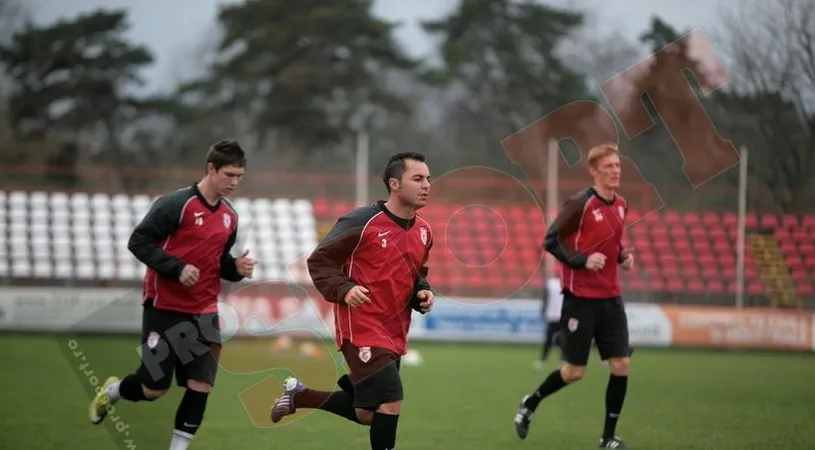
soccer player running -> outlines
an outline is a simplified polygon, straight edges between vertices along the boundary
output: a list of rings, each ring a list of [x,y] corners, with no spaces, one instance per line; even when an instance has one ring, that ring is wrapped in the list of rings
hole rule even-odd
[[[565,363],[547,377],[534,393],[524,397],[514,420],[515,429],[521,440],[527,436],[531,420],[540,402],[564,387],[581,379],[585,373],[593,338],[602,359],[608,359],[611,372],[605,395],[606,411],[604,429],[598,448],[628,448],[616,434],[616,427],[626,395],[630,355],[628,325],[618,275],[618,267],[628,270],[633,268],[634,260],[632,251],[621,246],[628,203],[617,193],[620,183],[621,164],[616,145],[602,145],[589,150],[588,159],[589,170],[594,180],[594,186],[578,193],[565,202],[555,220],[547,231],[544,248],[562,263],[563,303],[561,317]]]
[[[294,377],[285,380],[283,394],[274,401],[270,419],[275,423],[302,408],[317,408],[337,415],[359,424],[370,426],[369,435],[372,450],[394,450],[403,389],[399,371],[401,356],[405,354],[412,309],[424,313],[431,310],[435,296],[426,280],[428,271],[427,262],[433,239],[430,225],[415,212],[426,205],[430,190],[430,173],[423,155],[416,153],[402,153],[391,156],[382,177],[388,192],[388,200],[358,208],[341,217],[308,259],[309,272],[318,291],[330,302],[334,303],[336,345],[349,366],[350,374],[342,376],[337,383],[342,390],[325,392],[308,389]]]
[[[185,450],[202,423],[210,390],[214,385],[221,346],[217,301],[222,279],[238,282],[245,277],[251,278],[256,261],[245,252],[237,259],[229,253],[236,239],[238,215],[226,198],[236,189],[244,173],[246,161],[244,152],[236,141],[224,140],[216,143],[209,149],[206,160],[206,174],[198,183],[162,196],[155,201],[130,236],[128,247],[137,259],[147,266],[143,284],[143,306],[141,363],[135,372],[123,378],[109,377],[89,406],[90,421],[94,424],[100,424],[108,413],[108,408],[121,399],[133,402],[158,400],[170,388],[174,371],[177,384],[187,389],[177,409],[170,450]]]

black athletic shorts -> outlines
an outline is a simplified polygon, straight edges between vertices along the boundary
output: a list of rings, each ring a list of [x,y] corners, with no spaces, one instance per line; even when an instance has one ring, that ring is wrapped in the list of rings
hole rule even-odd
[[[593,339],[596,344],[602,360],[630,356],[628,323],[623,300],[619,297],[604,299],[587,299],[574,296],[569,292],[565,290],[561,316],[561,331],[563,338],[563,350],[566,362],[579,366],[587,366]]]
[[[143,306],[141,363],[136,373],[145,387],[156,390],[167,390],[171,385],[174,372],[178,387],[186,387],[188,380],[202,381],[214,386],[221,344],[218,314],[198,315],[154,308],[152,299],[148,299]]]
[[[400,373],[400,366],[401,356],[387,349],[379,347],[356,347],[348,341],[344,341],[341,346],[341,351],[350,369],[349,377],[354,385],[354,408],[375,410],[379,405],[403,400],[403,388]]]

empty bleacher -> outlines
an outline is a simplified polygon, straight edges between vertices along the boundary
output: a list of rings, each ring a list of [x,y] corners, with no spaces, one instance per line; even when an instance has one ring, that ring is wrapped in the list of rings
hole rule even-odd
[[[466,207],[465,206],[432,204],[420,212],[433,228],[436,241],[431,257],[431,282],[450,295],[510,295],[521,288],[533,292],[541,290],[543,278],[539,271],[544,225],[541,212],[508,205]],[[664,211],[642,216],[633,211],[629,213],[626,242],[637,247],[638,269],[620,274],[626,293],[643,300],[693,302],[703,298],[705,302],[732,304],[737,288],[737,215],[729,214]],[[798,217],[748,214],[746,218],[745,293],[751,304],[800,307],[801,299],[813,296],[812,270],[815,266],[815,216]],[[763,255],[755,255],[749,243],[751,235],[768,234],[778,241],[783,266],[763,264]],[[315,201],[314,205],[318,223],[329,223],[353,207],[351,203]],[[768,296],[784,285],[783,300],[769,302]]]
[[[129,235],[148,209],[153,199],[145,195],[110,195],[106,194],[25,192],[20,191],[0,192],[0,280],[53,280],[126,282],[139,282],[145,269],[126,248]],[[315,222],[310,202],[306,200],[278,200],[236,198],[233,204],[240,215],[240,227],[249,226],[247,245],[259,261],[254,280],[287,280],[286,265],[312,250],[316,244]]]
[[[0,281],[7,283],[86,282],[139,283],[145,269],[126,249],[128,237],[153,200],[150,196],[47,192],[0,191]],[[430,261],[432,284],[448,295],[495,296],[504,297],[520,293],[536,296],[542,287],[541,246],[545,228],[543,214],[537,209],[512,205],[458,205],[433,203],[421,212],[433,228],[435,242]],[[732,214],[663,211],[642,217],[631,211],[626,242],[637,247],[638,269],[621,275],[626,294],[647,301],[680,301],[684,298],[731,304],[737,287],[736,268],[737,216]],[[815,216],[781,216],[748,214],[745,260],[745,292],[752,304],[799,307],[815,294],[812,273],[815,268]],[[293,273],[289,264],[310,253],[318,241],[318,229],[322,235],[340,215],[354,208],[352,203],[340,201],[236,198],[233,203],[241,218],[241,225],[250,227],[246,245],[259,260],[255,280],[287,280]],[[305,271],[298,270],[297,282],[309,282]]]

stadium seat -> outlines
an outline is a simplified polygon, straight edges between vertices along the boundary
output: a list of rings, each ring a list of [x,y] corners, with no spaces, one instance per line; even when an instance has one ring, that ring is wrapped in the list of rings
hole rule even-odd
[[[797,229],[798,227],[798,219],[796,216],[792,215],[784,215],[782,219],[782,221],[781,226],[785,228],[792,229]]]
[[[705,212],[702,218],[702,221],[705,225],[710,226],[717,226],[721,224],[721,220],[718,214],[713,212]]]
[[[0,276],[117,281],[138,283],[145,269],[127,250],[127,239],[156,196],[74,192],[0,191]],[[536,290],[542,288],[541,243],[545,231],[539,209],[506,204],[487,207],[464,207],[454,204],[434,203],[420,212],[433,226],[436,244],[431,255],[431,282],[448,292],[467,290],[476,294],[507,290],[507,286]],[[663,211],[645,215],[633,208],[629,213],[625,241],[637,249],[638,271],[620,274],[626,291],[649,293],[731,295],[735,292],[737,215],[733,213]],[[319,228],[354,208],[353,202],[295,199],[237,197],[232,203],[250,233],[246,245],[259,260],[255,280],[284,280],[289,276],[288,264],[309,253],[317,244]],[[811,275],[815,270],[815,215],[793,216],[749,213],[745,219],[749,231],[759,227],[772,228],[800,296],[812,296],[815,288]],[[761,296],[764,291],[759,272],[748,247],[745,262],[746,287],[748,295]],[[291,272],[305,282],[311,281],[303,267],[295,267]],[[469,267],[490,264],[484,269]]]
[[[757,228],[759,223],[758,220],[757,216],[753,213],[747,213],[745,216],[745,226],[750,229],[752,229]]]
[[[778,219],[776,215],[770,214],[766,214],[761,217],[761,221],[760,223],[761,227],[766,228],[776,228],[778,225]]]
[[[12,192],[0,191],[0,258],[4,276],[66,279],[138,281],[143,276],[144,266],[137,262],[127,249],[127,241],[133,228],[147,212],[153,199],[147,195],[134,195],[78,192],[70,194],[59,192],[48,193],[39,191],[29,193],[17,190]],[[274,242],[275,253],[267,252],[257,255],[268,269],[263,272],[279,276],[285,272],[285,264],[310,251],[316,246],[316,222],[310,200],[258,199],[236,198],[235,203],[247,220],[250,235],[257,236],[261,230],[267,242]]]

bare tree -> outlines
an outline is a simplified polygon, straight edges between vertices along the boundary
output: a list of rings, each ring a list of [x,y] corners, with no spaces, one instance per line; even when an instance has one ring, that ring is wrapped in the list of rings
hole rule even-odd
[[[726,101],[725,109],[731,122],[740,121],[743,129],[749,129],[751,157],[750,170],[751,178],[757,185],[754,192],[765,192],[764,199],[753,199],[783,211],[801,210],[807,206],[807,193],[812,184],[811,174],[815,168],[815,14],[815,0],[779,0],[771,2],[756,0],[747,0],[723,11],[721,24],[716,37],[724,53],[724,59],[732,81],[729,87],[730,96]]]
[[[779,0],[772,2],[757,0],[747,0],[730,9],[725,9],[717,37],[724,49],[734,87],[739,93],[752,94],[776,91],[803,111],[812,111],[815,106],[815,17],[812,13],[815,8],[815,0]]]
[[[615,23],[597,13],[592,4],[581,4],[579,8],[584,15],[584,24],[567,39],[559,49],[565,60],[573,67],[585,75],[589,86],[596,88],[604,81],[642,59],[646,49],[639,43],[631,40],[619,31],[625,24]]]

